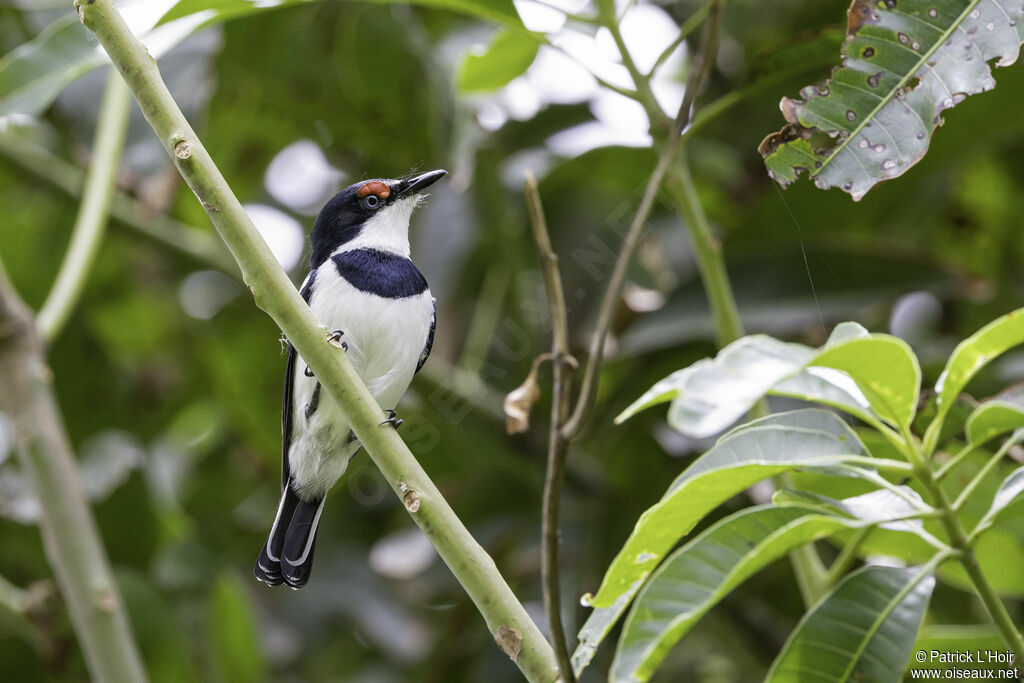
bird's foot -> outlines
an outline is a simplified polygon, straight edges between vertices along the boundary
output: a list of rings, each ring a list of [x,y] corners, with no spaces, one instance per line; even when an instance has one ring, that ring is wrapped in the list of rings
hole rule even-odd
[[[401,419],[397,418],[397,414],[395,410],[388,410],[384,412],[388,415],[388,418],[381,422],[378,426],[382,426],[386,424],[391,424],[396,430],[405,422]]]
[[[348,343],[340,339],[344,334],[344,330],[335,330],[327,335],[327,342],[342,349],[347,352],[348,348]]]

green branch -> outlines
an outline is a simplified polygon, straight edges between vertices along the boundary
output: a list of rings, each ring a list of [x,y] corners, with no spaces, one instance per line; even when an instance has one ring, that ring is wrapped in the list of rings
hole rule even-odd
[[[37,316],[37,322],[43,339],[50,341],[57,337],[80,298],[85,282],[101,243],[115,187],[125,140],[131,102],[129,90],[117,72],[110,68],[104,90],[92,152],[92,157],[70,242],[55,282]]]
[[[684,217],[694,248],[700,274],[712,313],[719,347],[724,347],[743,335],[744,331],[726,268],[721,243],[713,233],[696,191],[688,163],[681,155],[674,169],[667,187],[680,213]]]
[[[79,480],[76,464],[50,385],[52,377],[42,358],[43,342],[30,312],[14,291],[0,266],[0,387],[0,409],[14,421],[20,458],[41,503],[40,527],[48,560],[62,593],[92,678],[103,683],[131,683],[145,681],[146,677],[109,565],[100,537]]]
[[[968,537],[953,505],[930,468],[928,453],[922,451],[919,443],[908,429],[904,429],[905,443],[904,452],[914,466],[916,475],[928,494],[932,504],[940,513],[939,518],[949,538],[949,545],[960,553],[959,560],[990,617],[1015,655],[1017,666],[1024,666],[1024,637],[1013,621],[998,594],[981,569],[972,545],[972,539]],[[1011,437],[1003,447],[1008,450],[1013,441]],[[997,453],[1001,457],[1005,451]]]
[[[395,430],[381,423],[385,416],[340,348],[328,343],[328,332],[308,308],[267,247],[234,194],[169,93],[151,56],[130,31],[111,0],[76,3],[82,22],[94,32],[131,89],[141,110],[234,256],[258,306],[272,317],[342,410],[355,435],[479,609],[497,643],[530,681],[554,681],[558,668],[550,646],[502,578],[492,560],[461,523]]]

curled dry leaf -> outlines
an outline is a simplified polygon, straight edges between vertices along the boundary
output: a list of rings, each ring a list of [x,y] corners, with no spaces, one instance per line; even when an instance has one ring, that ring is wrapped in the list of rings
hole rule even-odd
[[[521,385],[507,394],[503,404],[503,408],[506,418],[506,430],[509,435],[522,433],[528,430],[530,412],[534,404],[539,398],[541,393],[537,378],[538,368],[543,357],[539,357],[533,363],[530,373]]]

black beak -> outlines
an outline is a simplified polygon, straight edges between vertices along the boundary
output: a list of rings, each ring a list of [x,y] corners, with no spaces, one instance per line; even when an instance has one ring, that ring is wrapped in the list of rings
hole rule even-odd
[[[415,194],[425,189],[447,174],[447,170],[439,169],[424,173],[409,179],[403,180],[398,184],[397,194],[399,198],[410,196]]]

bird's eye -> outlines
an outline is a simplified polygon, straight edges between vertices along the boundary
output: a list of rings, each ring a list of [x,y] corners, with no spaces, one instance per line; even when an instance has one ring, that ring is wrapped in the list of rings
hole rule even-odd
[[[381,203],[380,199],[375,195],[370,194],[362,199],[363,203],[365,207],[371,209],[375,209],[379,207]]]

